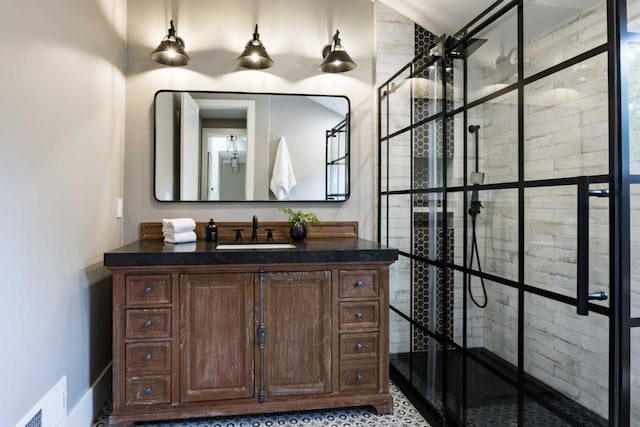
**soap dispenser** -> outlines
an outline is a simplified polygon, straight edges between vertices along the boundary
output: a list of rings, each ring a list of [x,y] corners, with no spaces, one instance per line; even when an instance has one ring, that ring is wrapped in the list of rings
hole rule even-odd
[[[206,228],[206,241],[209,242],[216,242],[217,240],[217,227],[213,219],[210,219],[210,220]]]

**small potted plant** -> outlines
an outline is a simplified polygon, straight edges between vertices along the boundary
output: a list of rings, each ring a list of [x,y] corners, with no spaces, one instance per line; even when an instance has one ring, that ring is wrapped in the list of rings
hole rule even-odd
[[[306,227],[306,223],[310,223],[315,224],[320,222],[317,217],[313,212],[294,211],[289,208],[282,208],[281,210],[288,218],[291,223],[290,234],[291,238],[295,241],[304,240],[306,237],[307,232]]]

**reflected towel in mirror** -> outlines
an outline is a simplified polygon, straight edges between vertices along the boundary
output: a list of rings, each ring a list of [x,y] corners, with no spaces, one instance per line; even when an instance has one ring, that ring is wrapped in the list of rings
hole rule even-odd
[[[284,200],[288,197],[290,192],[296,186],[296,180],[294,175],[286,142],[284,137],[281,137],[278,145],[270,184],[270,188],[277,200]]]

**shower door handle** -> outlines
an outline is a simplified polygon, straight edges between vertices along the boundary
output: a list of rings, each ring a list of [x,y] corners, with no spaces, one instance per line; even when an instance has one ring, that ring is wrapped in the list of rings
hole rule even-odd
[[[577,182],[578,189],[577,210],[577,314],[587,316],[589,313],[588,305],[590,300],[605,300],[609,298],[605,291],[589,292],[589,197],[609,197],[609,190],[590,190],[589,176],[580,176]]]
[[[599,291],[595,292],[590,292],[588,295],[588,300],[596,300],[603,301],[608,299],[608,295],[606,292],[602,291]]]
[[[577,314],[582,315],[588,315],[589,288],[589,194],[589,178],[585,176],[578,177],[577,188],[577,261],[577,289],[576,293],[577,303]]]

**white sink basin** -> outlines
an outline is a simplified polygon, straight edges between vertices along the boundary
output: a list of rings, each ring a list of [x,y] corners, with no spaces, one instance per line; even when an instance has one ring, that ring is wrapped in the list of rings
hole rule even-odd
[[[296,246],[290,243],[242,243],[238,244],[220,244],[216,246],[216,249],[226,249],[241,250],[264,249],[294,249]]]

